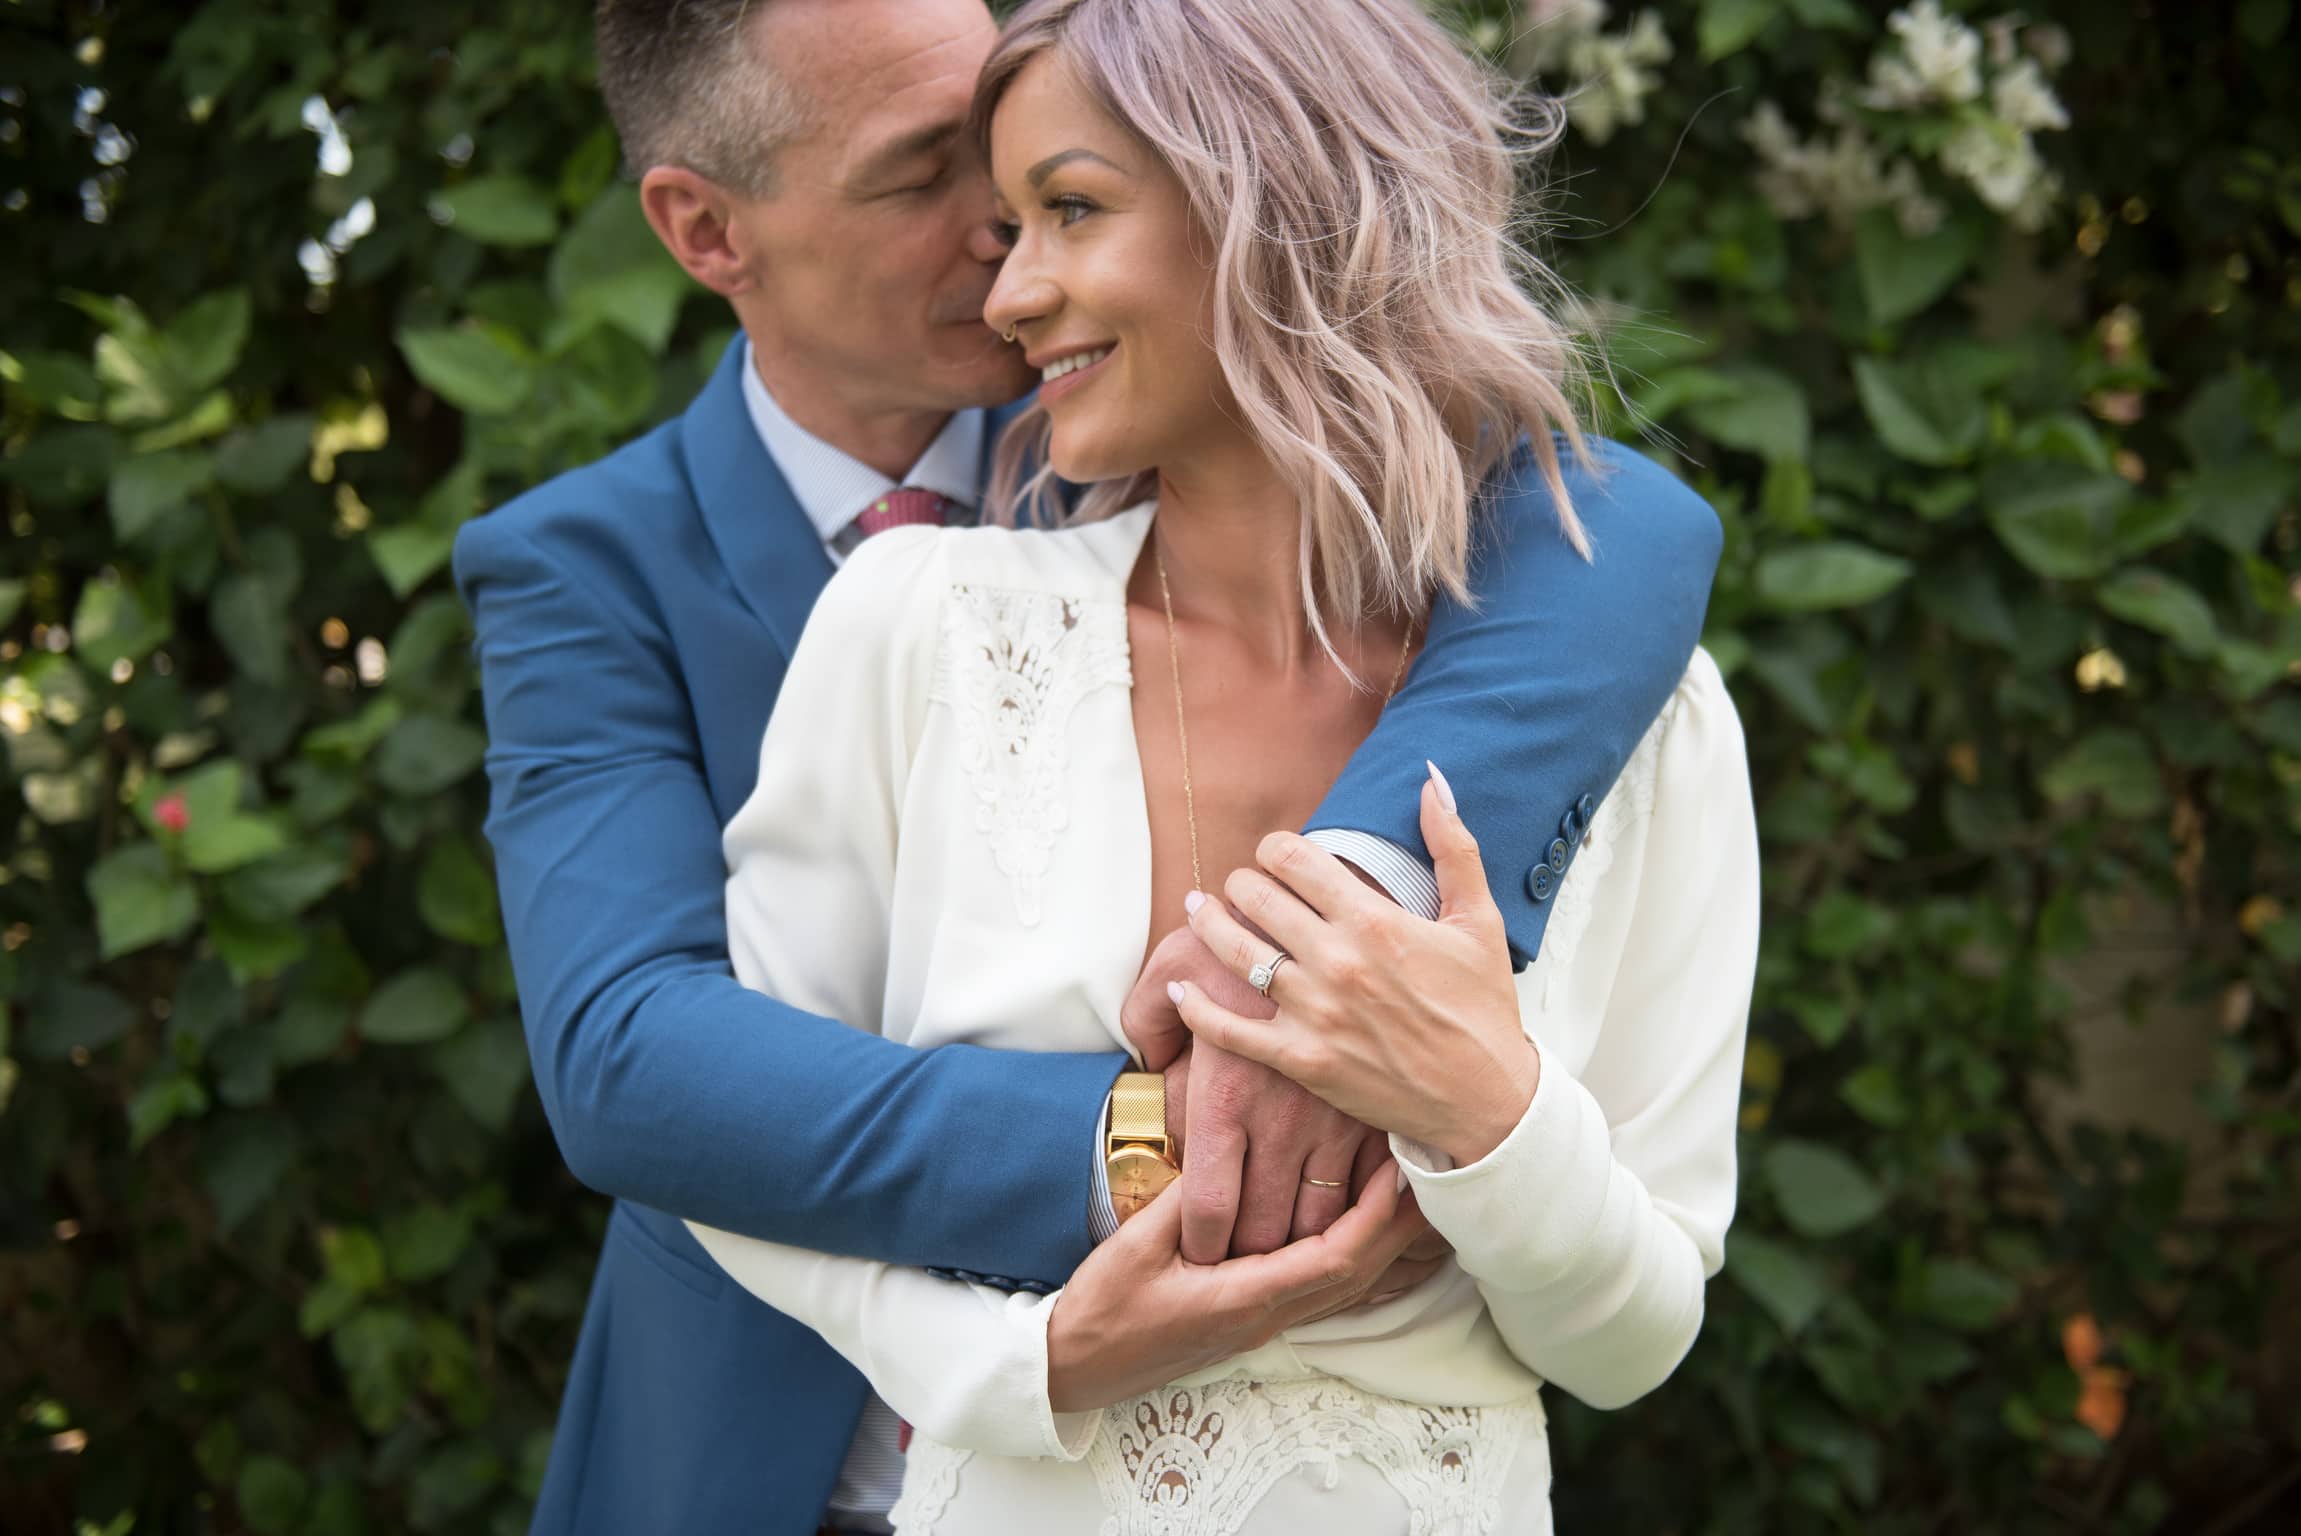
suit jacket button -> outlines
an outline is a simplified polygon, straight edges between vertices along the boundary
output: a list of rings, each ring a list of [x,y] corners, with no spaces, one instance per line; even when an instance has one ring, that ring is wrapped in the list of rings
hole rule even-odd
[[[1585,793],[1578,801],[1575,807],[1575,812],[1586,828],[1595,812],[1596,804],[1594,797]]]
[[[1536,903],[1546,902],[1555,891],[1557,877],[1547,863],[1535,865],[1530,872],[1527,883],[1530,895]]]
[[[1565,872],[1571,850],[1565,838],[1558,838],[1549,847],[1547,857],[1547,867],[1553,872],[1561,875]]]
[[[1576,809],[1570,808],[1560,823],[1560,835],[1571,844],[1579,844],[1587,827]]]

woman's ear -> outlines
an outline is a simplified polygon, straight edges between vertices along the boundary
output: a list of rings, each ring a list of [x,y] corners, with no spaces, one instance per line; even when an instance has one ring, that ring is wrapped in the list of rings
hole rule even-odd
[[[650,168],[640,182],[640,198],[645,216],[659,239],[676,260],[699,283],[723,297],[732,298],[757,286],[758,274],[751,269],[752,254],[735,217],[738,197],[722,186],[684,167],[660,165]]]

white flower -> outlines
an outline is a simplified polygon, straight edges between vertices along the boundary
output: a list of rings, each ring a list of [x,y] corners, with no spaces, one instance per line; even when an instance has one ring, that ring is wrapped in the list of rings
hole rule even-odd
[[[1619,127],[1644,120],[1643,100],[1661,85],[1653,67],[1669,60],[1673,48],[1658,18],[1651,12],[1641,14],[1627,32],[1610,35],[1592,33],[1575,38],[1563,49],[1562,64],[1573,82],[1563,99],[1570,123],[1594,143],[1604,144]]]
[[[2066,129],[2069,125],[2068,114],[2034,59],[2023,58],[1995,76],[1991,86],[1991,105],[1996,116],[2011,127],[2026,132]]]
[[[1891,207],[1904,231],[1914,237],[1931,232],[1944,216],[1940,205],[1925,194],[1916,166],[1902,158],[1888,164],[1857,125],[1842,126],[1832,139],[1799,143],[1776,105],[1763,102],[1743,124],[1742,134],[1762,162],[1753,182],[1776,216],[1792,221],[1824,213],[1839,227],[1849,226],[1862,212],[1875,207]]]
[[[1960,19],[1943,15],[1938,0],[1916,0],[1916,4],[1892,14],[1888,25],[1900,41],[1900,55],[1880,54],[1872,59],[1870,89],[1864,94],[1864,103],[1883,110],[1904,110],[1932,101],[1954,104],[1975,99],[1982,90],[1980,69],[1981,39],[1972,27]]]
[[[2007,131],[2002,124],[1974,121],[1958,128],[1942,148],[1941,161],[1946,170],[1971,184],[1984,203],[1998,212],[2010,214],[2036,202],[2037,184],[2048,175],[2028,134]]]

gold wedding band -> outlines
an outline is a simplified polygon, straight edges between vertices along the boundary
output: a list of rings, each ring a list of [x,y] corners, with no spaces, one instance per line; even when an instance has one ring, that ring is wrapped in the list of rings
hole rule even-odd
[[[1322,1188],[1346,1188],[1346,1181],[1331,1181],[1314,1178],[1305,1175],[1303,1182]]]

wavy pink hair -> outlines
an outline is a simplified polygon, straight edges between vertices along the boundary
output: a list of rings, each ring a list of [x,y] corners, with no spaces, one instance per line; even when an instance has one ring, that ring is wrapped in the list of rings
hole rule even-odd
[[[1245,419],[1303,510],[1300,575],[1315,630],[1331,652],[1325,618],[1423,612],[1441,589],[1466,602],[1474,507],[1489,476],[1527,438],[1553,497],[1561,533],[1587,558],[1590,546],[1561,475],[1560,448],[1589,463],[1569,392],[1585,377],[1573,338],[1527,292],[1558,287],[1515,236],[1517,165],[1555,142],[1559,115],[1545,100],[1530,127],[1514,119],[1512,96],[1411,0],[1033,0],[1017,12],[978,79],[973,128],[987,150],[990,116],[1023,67],[1054,53],[1105,113],[1140,139],[1178,179],[1214,254],[1214,350]],[[1047,412],[1035,405],[1014,422],[999,446],[991,496],[993,514],[1010,520],[1051,491]],[[1104,517],[1152,493],[1154,475],[1088,487],[1072,520]]]

